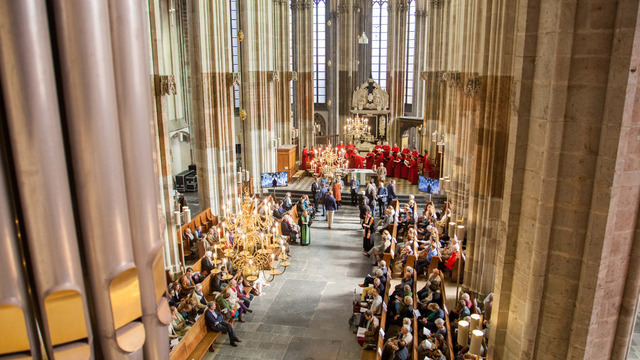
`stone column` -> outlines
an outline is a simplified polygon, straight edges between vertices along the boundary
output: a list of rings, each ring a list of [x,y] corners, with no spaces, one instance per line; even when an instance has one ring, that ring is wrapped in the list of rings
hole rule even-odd
[[[354,73],[357,73],[356,47],[358,46],[357,39],[358,34],[354,26],[354,19],[360,14],[359,7],[352,1],[342,1],[338,7],[335,16],[335,20],[336,28],[331,31],[336,33],[336,35],[339,40],[337,46],[339,60],[336,69],[338,72],[338,80],[336,84],[336,98],[340,100],[336,103],[335,109],[339,116],[337,128],[337,133],[342,135],[340,138],[346,145],[349,140],[344,134],[344,127],[346,123],[346,119],[350,117],[351,102],[353,89],[353,84],[355,80]]]
[[[173,214],[175,210],[173,194],[173,180],[171,168],[167,101],[169,96],[173,96],[177,93],[174,80],[170,75],[170,67],[164,60],[165,54],[168,50],[163,43],[163,38],[169,34],[163,33],[164,25],[169,21],[164,1],[150,0],[148,4],[149,12],[150,44],[151,51],[152,71],[151,77],[154,118],[154,133],[156,140],[156,167],[160,186],[159,190],[161,207],[161,217],[165,219],[164,223],[160,225],[164,230],[165,245],[164,250],[164,267],[174,273],[178,271],[181,260],[179,255],[177,241],[175,233],[176,226]]]
[[[275,137],[282,139],[282,144],[287,144],[291,143],[291,99],[289,77],[290,70],[289,67],[289,1],[287,0],[273,0],[274,10],[275,15],[273,19],[274,49],[275,65],[278,78],[275,83],[276,101],[276,113],[275,117],[276,123],[276,130]]]
[[[326,102],[328,115],[327,124],[327,131],[329,135],[335,135],[340,133],[338,108],[339,110],[339,73],[341,56],[340,45],[343,42],[341,38],[345,35],[340,33],[339,19],[338,6],[337,1],[328,1],[326,5],[326,20],[325,24],[327,31],[326,40]]]
[[[279,75],[276,71],[274,58],[275,48],[274,39],[271,25],[274,17],[274,4],[270,1],[247,1],[238,3],[239,8],[240,28],[244,34],[244,40],[240,42],[242,70],[242,103],[248,117],[244,121],[244,151],[246,166],[254,178],[259,177],[260,173],[276,171],[275,122],[276,124],[275,84],[279,82]],[[254,180],[254,190],[259,190],[259,182]]]
[[[424,100],[425,84],[423,83],[421,74],[426,70],[426,59],[431,53],[427,52],[428,26],[428,21],[427,0],[412,0],[416,2],[416,10],[415,19],[416,23],[415,32],[415,42],[414,79],[413,106],[413,115],[417,117],[422,117],[424,113]],[[423,131],[423,137],[420,143],[421,149],[430,150],[424,146],[426,131]]]
[[[595,6],[589,1],[549,2],[530,0],[518,5],[516,14],[504,13],[503,18],[516,18],[514,61],[514,89],[510,98],[511,110],[503,208],[497,241],[499,246],[489,356],[495,359],[625,359],[637,302],[639,276],[637,255],[640,244],[638,213],[640,201],[640,148],[637,143],[640,130],[637,64],[640,60],[639,10],[637,1],[625,0]]]
[[[407,27],[407,14],[409,6],[406,0],[388,0],[388,33],[387,56],[387,91],[389,95],[389,106],[390,112],[388,116],[389,123],[387,125],[388,131],[387,140],[390,144],[399,143],[400,136],[397,132],[397,118],[404,115],[404,100],[406,65],[406,49]]]
[[[300,132],[299,143],[299,153],[304,146],[310,148],[315,145],[313,120],[314,112],[313,83],[313,10],[311,0],[291,0],[291,8],[293,17],[294,49],[294,70],[297,74],[297,80],[294,84],[297,88],[295,104],[295,113]]]
[[[227,0],[200,0],[188,2],[190,51],[191,101],[195,142],[199,203],[201,210],[211,207],[213,214],[221,214],[223,205],[230,202],[235,203],[237,178],[235,168],[235,145],[233,83],[238,80],[237,74],[233,74],[231,55],[229,4]]]

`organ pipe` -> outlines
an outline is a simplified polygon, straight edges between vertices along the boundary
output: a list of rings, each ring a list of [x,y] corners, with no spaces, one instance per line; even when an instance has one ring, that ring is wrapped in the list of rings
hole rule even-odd
[[[78,249],[57,99],[53,62],[44,2],[40,0],[24,0],[20,1],[0,1],[0,63],[7,114],[7,121],[12,144],[15,170],[25,228],[24,237],[32,260],[28,267],[33,274],[35,299],[40,309],[43,324],[41,328],[46,349],[49,354],[63,354],[78,359],[92,357],[91,342],[92,337],[87,302]],[[2,274],[14,274],[17,265],[11,273],[3,270]],[[40,350],[37,344],[31,351]],[[2,264],[11,264],[10,259]]]

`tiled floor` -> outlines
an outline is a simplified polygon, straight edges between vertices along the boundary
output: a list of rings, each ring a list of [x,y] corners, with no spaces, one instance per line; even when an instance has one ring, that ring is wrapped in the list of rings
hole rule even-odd
[[[348,321],[352,312],[352,302],[356,286],[371,269],[371,261],[362,256],[361,237],[358,215],[355,207],[344,206],[334,216],[334,230],[329,230],[323,216],[318,216],[311,229],[311,245],[305,247],[293,245],[292,249],[293,257],[291,265],[284,274],[276,278],[268,288],[263,288],[266,295],[255,298],[251,306],[254,312],[245,317],[246,323],[236,325],[237,334],[242,341],[237,348],[230,347],[227,336],[221,336],[216,344],[216,352],[208,355],[207,360],[216,359],[232,360],[239,359],[313,359],[322,360],[339,359],[344,360],[360,358],[361,350],[348,326]]]

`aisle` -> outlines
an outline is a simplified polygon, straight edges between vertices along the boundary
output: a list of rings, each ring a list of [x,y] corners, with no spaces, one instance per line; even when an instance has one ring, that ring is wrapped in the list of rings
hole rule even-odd
[[[330,230],[323,216],[317,216],[311,228],[311,245],[306,247],[294,245],[292,264],[287,271],[272,282],[270,287],[263,289],[267,295],[255,298],[250,308],[255,312],[245,317],[246,323],[236,325],[237,335],[242,341],[237,348],[229,346],[227,336],[222,336],[216,343],[216,351],[205,359],[288,359],[292,360],[309,359],[325,360],[334,359],[359,359],[361,352],[354,335],[348,328],[348,321],[351,314],[355,288],[371,270],[370,261],[362,256],[361,235],[357,208],[348,205],[342,207],[334,216],[334,229]]]

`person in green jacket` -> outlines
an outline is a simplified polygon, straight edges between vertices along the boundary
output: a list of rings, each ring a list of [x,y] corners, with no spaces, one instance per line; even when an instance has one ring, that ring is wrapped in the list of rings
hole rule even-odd
[[[310,244],[310,229],[309,225],[310,217],[307,210],[304,210],[300,219],[301,227],[300,225],[301,231],[300,239],[301,245],[305,246]]]

